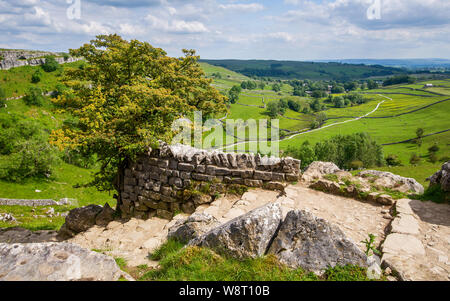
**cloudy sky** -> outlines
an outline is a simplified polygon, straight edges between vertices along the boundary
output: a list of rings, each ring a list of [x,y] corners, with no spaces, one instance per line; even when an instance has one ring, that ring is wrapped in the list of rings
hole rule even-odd
[[[78,47],[92,39],[98,34],[117,33],[128,39],[137,39],[147,41],[154,46],[164,48],[171,56],[179,56],[182,48],[195,49],[202,58],[267,59],[306,60],[364,58],[450,58],[450,0],[235,0],[19,0],[0,0],[0,48],[12,48],[60,51]],[[82,10],[77,11],[78,3]]]

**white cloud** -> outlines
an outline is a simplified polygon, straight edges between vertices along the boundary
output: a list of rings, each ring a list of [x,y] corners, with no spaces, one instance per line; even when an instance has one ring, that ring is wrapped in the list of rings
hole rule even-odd
[[[151,24],[152,29],[161,30],[166,32],[177,33],[204,33],[209,31],[204,24],[198,21],[192,21],[176,20],[178,19],[173,20],[169,20],[166,18],[161,18],[150,14],[146,16],[146,20]]]
[[[256,3],[250,3],[248,4],[220,4],[219,7],[220,9],[225,10],[234,10],[250,12],[255,12],[260,11],[264,9],[264,7],[262,4]]]

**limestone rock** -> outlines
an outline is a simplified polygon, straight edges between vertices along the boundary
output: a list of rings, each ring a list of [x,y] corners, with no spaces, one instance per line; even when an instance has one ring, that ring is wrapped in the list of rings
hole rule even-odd
[[[278,204],[271,203],[262,207],[253,210],[230,221],[208,232],[202,236],[189,242],[189,245],[196,245],[210,248],[220,253],[224,253],[239,258],[244,258],[248,257],[255,258],[265,254],[273,237],[278,229],[282,216],[281,206]]]
[[[389,172],[385,172],[373,170],[366,170],[359,173],[358,176],[364,177],[368,177],[373,176],[377,178],[373,184],[380,187],[388,188],[405,192],[409,192],[408,191],[419,194],[423,194],[424,190],[423,186],[414,179],[412,178],[407,178],[399,176]],[[401,188],[403,186],[407,187],[406,190]]]
[[[110,207],[108,203],[106,203],[102,210],[96,217],[95,222],[96,220],[96,225],[101,226],[107,226],[110,222],[114,220],[115,210]]]
[[[200,213],[196,212],[190,216],[186,219],[182,219],[177,221],[173,226],[169,228],[168,238],[173,238],[185,243],[204,234],[208,231],[214,227],[219,225],[219,223],[215,217],[207,213]]]
[[[54,242],[58,241],[56,237],[57,237],[57,231],[48,231],[44,230],[38,231],[30,231],[30,230],[18,227],[0,229],[0,243],[6,243],[10,244],[17,243],[33,243],[50,242]]]
[[[335,164],[330,162],[325,162],[317,161],[312,163],[307,167],[307,168],[303,174],[303,177],[302,177],[304,181],[312,181],[312,180],[321,178],[323,175],[330,174],[340,171],[339,167]]]
[[[74,233],[78,233],[83,232],[87,230],[96,224],[96,217],[102,212],[103,208],[98,205],[90,205],[84,207],[78,208],[71,210],[66,218],[65,223],[60,231],[61,236],[69,236],[67,237],[73,236]]]
[[[437,185],[441,187],[442,191],[446,192],[450,192],[450,161],[448,162],[447,162],[442,166],[441,170],[437,172],[429,178],[428,179],[430,182],[430,186],[432,186]]]
[[[302,210],[293,210],[288,213],[285,219],[282,223],[280,229],[269,250],[269,254],[275,254],[281,262],[292,268],[296,268],[301,267],[307,270],[319,273],[330,266],[340,265],[344,266],[348,264],[357,265],[363,267],[367,267],[367,257],[352,241],[348,239],[340,229],[332,224],[328,223],[326,220],[317,218],[310,213]]]
[[[87,281],[116,281],[122,276],[131,280],[131,277],[120,270],[113,258],[83,248],[75,244],[63,243],[35,243],[33,244],[0,244],[0,256],[2,259],[0,267],[0,280],[11,281],[78,281],[82,280]]]

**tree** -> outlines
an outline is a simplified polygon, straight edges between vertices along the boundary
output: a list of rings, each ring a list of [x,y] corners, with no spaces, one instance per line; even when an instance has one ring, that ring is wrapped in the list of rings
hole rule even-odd
[[[164,50],[152,47],[149,43],[136,40],[127,41],[116,35],[100,35],[94,40],[78,49],[70,51],[71,56],[84,57],[88,63],[84,69],[67,69],[64,82],[69,89],[65,94],[54,101],[66,112],[71,114],[78,121],[53,132],[51,136],[51,143],[62,149],[82,147],[85,156],[96,154],[100,165],[100,170],[90,184],[95,185],[101,190],[119,189],[120,180],[118,174],[128,162],[133,161],[141,154],[159,145],[158,140],[169,142],[175,133],[171,130],[172,122],[180,118],[193,117],[193,111],[201,111],[204,118],[210,118],[226,112],[225,97],[211,86],[212,80],[206,78],[199,64],[194,50],[183,50],[184,56],[180,58],[168,57]]]
[[[370,90],[379,88],[379,86],[377,82],[373,80],[368,80],[367,85],[368,89],[370,89]]]
[[[288,105],[290,109],[296,112],[299,112],[301,108],[301,104],[298,101],[290,99],[288,101]]]
[[[45,58],[45,62],[42,66],[42,69],[46,72],[51,72],[55,71],[59,68],[59,64],[56,60],[54,56],[46,56]]]
[[[334,106],[337,108],[341,108],[345,107],[345,102],[343,97],[339,96],[338,97],[334,97],[333,100]]]
[[[331,88],[331,93],[336,94],[344,93],[345,91],[344,87],[339,85],[333,85],[332,90]]]
[[[230,90],[228,94],[229,98],[229,102],[233,104],[237,102],[239,98],[239,94],[241,93],[242,88],[240,86],[236,85],[234,85]]]
[[[41,81],[42,74],[40,70],[38,68],[35,73],[33,73],[31,80],[32,83],[37,83]]]
[[[272,85],[272,90],[276,92],[280,92],[281,90],[281,85],[278,83],[276,83]]]
[[[413,165],[417,165],[419,162],[420,164],[421,158],[415,153],[413,153],[410,158],[410,164]]]
[[[5,106],[6,100],[6,94],[3,88],[0,85],[0,109]]]
[[[25,96],[23,99],[26,104],[29,105],[42,106],[44,99],[43,94],[41,89],[37,87],[30,87]]]

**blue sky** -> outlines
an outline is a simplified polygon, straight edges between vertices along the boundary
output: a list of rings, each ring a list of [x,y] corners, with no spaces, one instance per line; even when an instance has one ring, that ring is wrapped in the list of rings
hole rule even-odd
[[[180,56],[182,48],[195,49],[202,58],[209,59],[222,58],[249,59],[310,60],[360,58],[450,58],[450,0],[281,0],[277,1],[237,0],[36,0],[0,0],[0,48],[11,48],[65,51],[69,48],[77,48],[92,39],[98,34],[117,33],[128,39],[134,38],[147,41],[154,46],[163,48],[172,56]],[[79,20],[67,14],[67,10],[76,1],[80,1],[81,13]],[[370,7],[379,7],[380,18],[368,18],[367,12]]]

